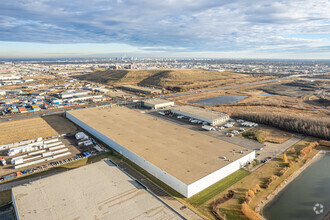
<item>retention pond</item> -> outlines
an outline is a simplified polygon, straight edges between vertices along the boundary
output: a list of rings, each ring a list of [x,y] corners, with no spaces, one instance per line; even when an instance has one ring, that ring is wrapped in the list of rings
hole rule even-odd
[[[242,100],[248,97],[249,96],[233,95],[223,95],[225,96],[220,96],[209,98],[199,100],[195,101],[191,101],[188,103],[194,103],[202,105],[211,105],[228,104],[232,104]]]
[[[264,209],[263,213],[267,220],[307,220],[322,219],[330,210],[330,153],[329,152],[308,167],[294,180],[273,199]]]

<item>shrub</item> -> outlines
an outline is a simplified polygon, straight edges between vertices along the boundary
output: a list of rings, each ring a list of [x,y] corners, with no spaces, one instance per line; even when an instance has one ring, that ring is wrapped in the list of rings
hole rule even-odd
[[[226,195],[222,198],[219,199],[212,203],[212,212],[216,218],[222,220],[223,218],[218,214],[217,210],[217,206],[227,201],[233,197],[234,195],[234,191],[230,190],[229,190],[227,194],[228,195]]]
[[[294,166],[295,164],[296,163],[292,160],[290,161],[289,162],[289,166],[290,168]]]
[[[287,156],[285,152],[283,155],[283,162],[286,163],[288,162]]]
[[[262,220],[262,217],[257,213],[251,209],[250,208],[247,203],[243,203],[241,207],[241,210],[242,212],[248,219],[253,220]]]
[[[287,172],[288,168],[289,167],[285,167],[279,171],[278,176],[282,176],[283,175]]]
[[[260,192],[261,190],[260,186],[258,185],[260,184],[256,184],[256,188],[255,186],[257,192]]]
[[[257,159],[255,159],[252,161],[256,164],[254,165],[259,165],[260,163],[261,162]]]
[[[269,177],[265,184],[264,183],[263,188],[267,189],[272,182],[277,179],[277,176],[273,175],[270,177]]]
[[[307,156],[313,149],[314,148],[317,146],[318,146],[318,142],[313,142],[311,143],[307,146],[299,151],[299,154],[303,157]]]

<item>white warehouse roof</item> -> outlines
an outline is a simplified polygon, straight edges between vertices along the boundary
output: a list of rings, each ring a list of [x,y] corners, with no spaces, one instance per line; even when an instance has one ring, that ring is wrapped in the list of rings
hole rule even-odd
[[[126,175],[109,161],[101,161],[96,163],[38,180],[26,185],[19,186],[12,188],[13,202],[19,219],[23,220],[46,219],[81,219],[79,220],[89,219],[180,219],[178,216],[133,180]]]

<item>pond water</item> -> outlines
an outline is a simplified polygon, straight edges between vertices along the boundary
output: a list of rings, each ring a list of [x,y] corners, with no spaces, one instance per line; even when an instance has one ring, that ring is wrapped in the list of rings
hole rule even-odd
[[[242,100],[248,97],[249,96],[235,95],[223,95],[225,96],[220,96],[209,98],[199,100],[195,101],[191,101],[188,103],[194,103],[202,105],[209,105],[226,104],[232,104]]]
[[[330,210],[330,153],[328,153],[320,159],[312,164],[305,170],[273,199],[264,209],[264,216],[269,220],[307,220],[322,219]],[[318,203],[323,205],[323,212],[317,215],[313,209],[313,207]],[[320,206],[317,206],[317,211],[321,212]]]
[[[262,93],[261,95],[266,96],[273,96],[273,94],[266,93]]]

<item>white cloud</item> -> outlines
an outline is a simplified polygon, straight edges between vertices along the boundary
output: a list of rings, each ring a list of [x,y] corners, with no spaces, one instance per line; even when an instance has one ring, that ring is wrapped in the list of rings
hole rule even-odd
[[[160,50],[179,51],[244,51],[249,50],[251,53],[258,50],[300,52],[320,49],[320,53],[330,45],[329,41],[320,39],[296,39],[281,37],[289,34],[308,33],[325,33],[330,34],[330,2],[326,0],[292,0],[288,1],[256,0],[247,1],[243,0],[202,0],[166,0],[162,1],[146,0],[59,0],[55,1],[39,0],[15,0],[3,2],[0,8],[0,40],[5,41],[39,42],[58,43],[123,43],[150,50]]]

